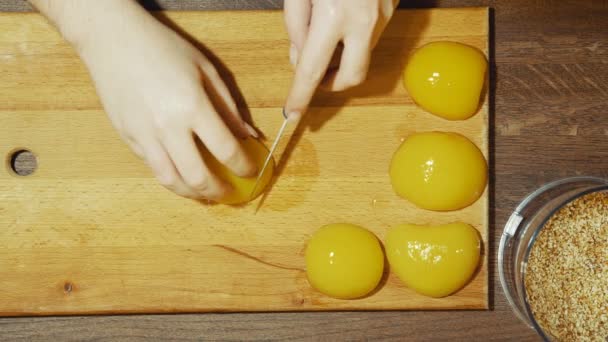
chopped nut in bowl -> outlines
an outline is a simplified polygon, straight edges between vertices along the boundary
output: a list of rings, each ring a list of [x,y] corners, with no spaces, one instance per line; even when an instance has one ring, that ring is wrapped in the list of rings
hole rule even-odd
[[[547,341],[608,341],[608,180],[590,177],[575,177],[557,181],[546,185],[529,195],[516,209],[507,223],[500,242],[498,260],[500,279],[506,296],[517,316],[538,332]]]

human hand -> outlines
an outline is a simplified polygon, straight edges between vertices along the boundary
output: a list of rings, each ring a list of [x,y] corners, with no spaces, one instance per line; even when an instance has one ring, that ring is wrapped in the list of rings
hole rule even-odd
[[[149,165],[162,185],[184,197],[215,199],[221,198],[230,190],[228,185],[209,171],[196,145],[196,138],[200,140],[215,157],[239,176],[252,176],[255,172],[255,167],[246,154],[234,134],[244,138],[255,133],[242,119],[228,89],[213,66],[205,56],[181,37],[157,21],[134,2],[121,0],[86,2],[91,6],[106,6],[99,12],[101,17],[89,18],[88,26],[78,26],[78,32],[68,27],[62,31],[74,44],[89,70],[104,108],[114,126],[133,151]],[[207,95],[206,89],[212,89],[229,113],[222,118]],[[113,3],[121,7],[114,9]]]
[[[296,68],[295,75],[284,109],[290,118],[299,119],[306,110],[317,87],[326,77],[327,88],[333,91],[341,91],[359,84],[365,80],[370,62],[371,52],[395,10],[398,0],[284,0],[284,13],[287,30],[291,41],[290,60]],[[341,41],[344,45],[338,71],[332,75],[326,75],[335,50]]]

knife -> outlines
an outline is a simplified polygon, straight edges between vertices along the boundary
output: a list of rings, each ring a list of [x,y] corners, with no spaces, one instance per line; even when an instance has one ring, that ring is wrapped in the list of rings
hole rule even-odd
[[[259,185],[259,183],[265,171],[271,160],[280,140],[284,133],[288,125],[292,120],[289,120],[285,112],[285,110],[283,107],[282,113],[284,120],[272,145],[269,151],[269,153],[263,165],[261,170],[258,175],[253,189],[250,195],[251,199],[253,197]]]

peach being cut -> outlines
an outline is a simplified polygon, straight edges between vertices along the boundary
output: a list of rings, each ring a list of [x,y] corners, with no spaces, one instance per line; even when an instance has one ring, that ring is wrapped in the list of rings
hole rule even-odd
[[[274,160],[271,160],[260,180],[260,182],[254,194],[252,194],[256,181],[257,175],[249,178],[240,177],[231,172],[227,167],[222,164],[205,149],[201,149],[206,164],[213,173],[231,185],[233,189],[223,198],[218,201],[219,203],[233,205],[243,204],[256,198],[263,192],[270,182],[272,178],[274,170]],[[253,138],[249,138],[242,141],[242,145],[248,155],[257,167],[259,173],[262,169],[262,167],[269,152],[263,143]]]

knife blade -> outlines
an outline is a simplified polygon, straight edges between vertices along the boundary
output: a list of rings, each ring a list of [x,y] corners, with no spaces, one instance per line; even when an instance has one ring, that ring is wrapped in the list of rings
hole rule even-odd
[[[269,164],[278,145],[287,127],[291,120],[289,120],[285,112],[285,110],[283,107],[282,113],[284,120],[272,145],[269,151],[269,153],[263,165],[261,170],[258,174],[253,190],[251,191],[250,198],[254,198],[253,197],[259,185],[259,183],[266,169]]]

